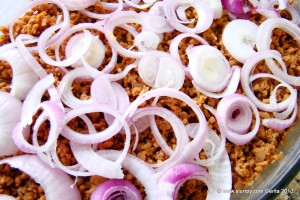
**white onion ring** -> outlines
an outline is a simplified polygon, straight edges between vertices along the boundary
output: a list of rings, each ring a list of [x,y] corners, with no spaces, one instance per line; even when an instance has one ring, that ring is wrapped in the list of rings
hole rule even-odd
[[[270,18],[265,21],[259,26],[258,31],[256,37],[256,44],[258,51],[261,51],[270,50],[270,45],[272,41],[272,31],[276,28],[280,29],[286,32],[292,36],[295,40],[299,42],[300,40],[300,30],[298,26],[291,22],[285,19],[281,18]],[[300,86],[300,78],[295,76],[292,76],[286,73],[286,71],[281,70],[279,66],[275,63],[273,59],[269,58],[266,58],[266,62],[269,68],[272,72],[272,73],[291,85]],[[280,66],[285,68],[285,67],[281,59],[281,56],[276,56],[276,59],[273,55],[272,57],[274,58],[282,65]]]
[[[138,71],[139,75],[147,85],[158,88],[161,87],[165,87],[177,89],[179,90],[183,85],[185,76],[183,69],[185,67],[181,63],[176,60],[169,54],[165,52],[153,50],[145,53],[139,62]]]
[[[191,0],[184,2],[186,1],[174,0],[166,0],[164,1],[163,2],[163,6],[166,17],[170,24],[171,25],[177,30],[181,32],[196,33],[200,33],[208,29],[212,23],[213,21],[213,12],[204,1],[191,1]],[[183,5],[188,3],[189,7],[194,7],[197,13],[198,17],[198,21],[195,27],[194,28],[190,28],[182,24],[178,19],[176,15],[176,10],[179,6]]]
[[[242,69],[241,82],[242,87],[245,93],[255,104],[259,109],[270,112],[280,112],[286,109],[290,103],[291,97],[290,97],[283,101],[279,103],[275,102],[271,104],[264,103],[259,100],[252,91],[250,87],[250,84],[252,80],[251,78],[251,74],[256,64],[263,59],[272,58],[276,59],[281,65],[283,69],[281,73],[284,74],[286,70],[286,66],[280,58],[280,54],[277,51],[271,50],[267,51],[263,51],[255,53],[254,55],[250,57],[244,65]],[[276,80],[282,83],[285,83],[286,87],[288,87],[291,93],[294,91],[291,86],[288,86],[288,84],[280,78],[276,76],[269,74],[264,74],[265,77],[268,77]]]
[[[19,100],[24,100],[27,94],[38,80],[38,78],[34,72],[31,68],[30,65],[28,65],[23,57],[17,49],[11,46],[10,45],[7,51],[7,47],[3,48],[4,52],[0,54],[0,60],[3,60],[9,63],[11,67],[12,71],[12,78],[11,89],[10,93],[15,97],[21,99]]]

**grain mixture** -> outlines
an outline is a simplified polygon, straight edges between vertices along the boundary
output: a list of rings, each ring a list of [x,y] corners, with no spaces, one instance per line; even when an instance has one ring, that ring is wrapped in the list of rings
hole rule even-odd
[[[277,149],[284,143],[287,131],[277,131],[260,126],[258,133],[250,143],[240,146],[231,143],[227,140],[226,149],[230,158],[232,169],[233,189],[239,189],[244,188],[252,184],[266,166],[281,158],[284,154]],[[26,174],[7,165],[0,165],[0,194],[11,194],[19,199],[30,200],[37,199],[41,200],[45,199],[43,189]],[[30,34],[34,36],[40,35],[42,31],[54,24],[61,11],[58,7],[52,4],[45,4],[36,7],[27,13],[14,24],[14,36],[21,34]],[[300,76],[300,50],[299,43],[286,33],[276,28],[273,32],[273,38],[271,48],[277,50],[283,55],[283,59],[288,67],[288,74]],[[149,128],[140,135],[136,151],[130,153],[149,163],[158,163],[168,158],[156,142]],[[225,26],[230,20],[225,10],[223,17],[215,20],[208,30],[200,34],[209,44],[219,49],[229,61],[231,66],[236,65],[242,66],[242,64],[235,60],[226,50],[222,43],[221,34]],[[186,79],[181,91],[189,95],[202,109],[210,127],[219,133],[219,128],[213,115],[203,107],[204,103],[216,108],[219,100],[207,97],[194,88],[190,80]],[[128,75],[118,82],[125,88],[131,101],[152,88],[145,84],[139,76],[136,69],[130,71]],[[195,115],[184,102],[168,98],[161,98],[158,104],[168,108],[180,117],[186,125],[197,120]],[[179,199],[205,199],[207,187],[201,181],[191,180],[186,182],[180,190]],[[95,187],[106,179],[98,176],[78,177],[76,182],[83,199],[88,200]],[[77,163],[71,151],[68,140],[59,135],[57,152],[61,161],[64,165],[71,165]],[[277,83],[268,79],[260,79],[253,83],[253,89],[257,97],[263,101],[267,101],[271,91]],[[12,70],[6,62],[0,60],[0,91],[9,92],[12,78]],[[74,80],[73,87],[73,94],[80,99],[89,99],[90,93],[91,80]],[[170,125],[167,121],[157,117],[156,121],[160,130],[170,147],[175,148],[176,141]],[[122,149],[125,138],[121,135],[116,135],[111,139],[98,145],[98,149]],[[133,41],[133,36],[124,29],[118,28],[114,30],[118,41],[125,47],[130,47]],[[60,69],[44,63],[36,53],[35,58],[49,73],[53,73],[56,79],[55,85],[58,85],[64,74]],[[92,113],[88,115],[97,130],[104,130],[108,126],[101,113]],[[185,50],[189,44],[199,44],[195,39],[187,38],[180,43],[179,53],[183,64],[189,63]],[[72,25],[84,22],[94,22],[96,21],[76,11],[70,13]],[[164,35],[163,41],[159,44],[158,50],[168,51],[170,42],[179,32],[175,31]],[[126,66],[135,60],[119,55],[114,73],[120,72]],[[76,117],[68,124],[72,129],[80,131],[84,134],[87,130],[85,123]],[[40,144],[46,142],[49,124],[44,123],[38,134]],[[1,27],[0,46],[9,43],[8,31],[7,27]],[[125,178],[135,184],[145,197],[144,189],[139,182],[129,173],[125,170]],[[88,8],[91,11],[99,13],[110,13],[98,3]],[[255,12],[250,20],[258,24],[266,19]],[[100,69],[108,63],[112,53],[110,48],[106,49],[104,61]],[[255,69],[261,72],[268,72],[267,66],[261,61]],[[282,100],[289,96],[282,88],[277,95]],[[102,33],[92,31],[108,46],[107,41]],[[266,112],[260,112],[261,119],[268,118],[273,114]],[[196,14],[192,8],[186,12],[188,17],[192,17]],[[47,50],[48,55],[54,55],[54,46]],[[286,18],[291,17],[283,10],[280,14]],[[60,50],[63,56],[66,41]],[[241,87],[236,92],[243,94]],[[12,156],[21,155],[21,151]],[[204,159],[205,155],[201,153],[200,157]],[[135,139],[133,135],[131,146]]]

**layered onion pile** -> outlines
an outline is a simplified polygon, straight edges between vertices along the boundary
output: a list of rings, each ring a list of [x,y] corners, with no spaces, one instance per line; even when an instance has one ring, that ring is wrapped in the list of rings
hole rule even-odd
[[[7,32],[3,29],[0,51],[0,59],[3,66],[8,66],[12,72],[10,87],[2,87],[0,94],[0,164],[7,164],[24,172],[42,186],[46,200],[67,199],[165,199],[187,198],[180,188],[189,180],[200,180],[207,188],[206,199],[229,199],[233,183],[233,178],[230,159],[226,150],[226,143],[242,146],[252,141],[262,127],[285,132],[296,121],[298,110],[297,88],[300,84],[298,73],[290,73],[292,67],[298,72],[298,66],[287,65],[280,52],[271,48],[273,33],[279,29],[293,38],[296,43],[300,41],[299,16],[294,7],[284,0],[265,1],[175,0],[123,0],[103,2],[95,0],[36,0],[24,3],[14,19],[10,17]],[[212,45],[201,35],[213,26],[214,22],[223,18],[231,19],[221,33],[224,50]],[[79,177],[102,177],[97,185],[87,194],[76,187]],[[150,163],[144,153],[149,148],[145,134],[151,134],[157,150]],[[267,98],[255,93],[255,83],[267,80],[273,84],[266,90]],[[33,22],[21,17],[38,15],[30,28],[32,34],[26,34],[18,28]],[[47,6],[52,19],[38,17]],[[265,19],[262,23],[253,23],[255,14]],[[12,197],[2,192],[0,199],[13,199],[19,195]],[[74,20],[75,12],[85,17]],[[266,70],[258,70],[257,65],[265,65]],[[62,152],[61,145],[67,145],[66,152]],[[281,16],[282,9],[289,17]],[[133,176],[132,181],[128,181],[128,176]],[[266,117],[261,117],[262,113],[268,113]],[[211,126],[213,118],[217,124]],[[179,113],[176,107],[183,108]]]

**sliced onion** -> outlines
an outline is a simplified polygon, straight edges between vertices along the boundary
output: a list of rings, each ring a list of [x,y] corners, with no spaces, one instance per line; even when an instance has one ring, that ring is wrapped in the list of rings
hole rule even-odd
[[[161,191],[158,185],[158,180],[154,170],[152,169],[150,165],[138,158],[127,153],[126,157],[122,163],[122,166],[128,170],[136,179],[138,179],[145,189],[145,192],[148,200],[157,199],[172,200],[172,197],[169,195],[167,195]],[[101,150],[96,153],[106,158],[114,161],[115,160],[119,157],[120,153],[119,151],[111,150]]]
[[[166,152],[170,151],[170,146],[169,148],[166,142],[163,138],[156,125],[154,116],[156,115],[163,118],[169,122],[174,132],[174,134],[176,138],[176,147],[175,149],[167,160],[160,162],[162,163],[152,165],[154,168],[158,167],[157,171],[160,171],[170,166],[171,165],[179,158],[182,151],[189,141],[184,124],[183,123],[175,114],[168,110],[164,108],[158,107],[153,107],[148,107],[139,109],[134,115],[132,118],[133,123],[137,120],[146,116],[151,116],[150,121],[150,127],[153,134],[158,144],[159,144],[163,151],[167,150]]]
[[[148,31],[150,31],[156,33],[161,33],[170,32],[174,31],[174,29],[169,23],[165,17],[158,15],[151,14],[147,12],[140,12],[139,14],[142,20],[142,24],[143,30]]]
[[[43,68],[37,61],[30,52],[28,48],[26,48],[24,42],[21,40],[24,39],[33,40],[34,43],[34,37],[33,37],[29,35],[24,35],[20,34],[16,39],[16,43],[18,50],[21,55],[23,55],[23,58],[27,64],[27,65],[31,67],[31,68],[35,73],[35,74],[41,78],[47,76],[47,72]]]
[[[38,43],[38,49],[39,55],[43,60],[45,62],[48,64],[55,66],[61,67],[65,67],[70,66],[75,63],[83,56],[87,53],[93,40],[92,33],[91,35],[90,31],[85,30],[84,32],[85,40],[84,44],[80,50],[77,54],[62,61],[53,60],[46,52],[47,46],[47,42],[52,36],[54,32],[61,28],[61,24],[56,24],[47,29],[40,35]]]
[[[271,104],[261,102],[255,95],[251,89],[250,86],[251,81],[252,83],[251,74],[253,70],[253,69],[257,63],[264,59],[270,58],[274,58],[275,59],[280,63],[283,68],[282,71],[281,69],[283,75],[286,71],[286,67],[284,63],[280,58],[280,54],[277,51],[271,50],[267,51],[263,51],[256,53],[247,60],[242,69],[241,82],[242,87],[245,93],[258,108],[265,111],[272,112],[280,112],[286,109],[288,106],[292,97],[291,96],[287,98],[287,99],[283,101],[278,103],[274,102]],[[261,77],[266,77],[274,79],[280,82],[285,84],[285,86],[289,89],[292,94],[294,90],[293,90],[291,86],[290,86],[281,79],[271,74],[261,74]]]
[[[64,32],[64,34],[56,41],[55,52],[56,62],[59,63],[60,59],[60,55],[59,53],[60,47],[65,39],[69,36],[79,31],[88,30],[95,30],[104,33],[104,29],[102,25],[100,27],[99,23],[82,23],[80,24],[74,25],[73,27]],[[117,56],[118,56],[117,52],[113,47],[112,50],[112,57],[109,62],[101,71],[107,73],[111,72],[114,68],[115,65],[117,61]],[[84,60],[80,62],[81,58],[87,56],[83,54],[81,54],[85,52],[80,51],[79,53],[77,50],[78,55],[72,58],[71,57],[70,55],[69,60],[74,58],[75,60],[77,57],[77,62],[81,64],[83,64]],[[101,58],[104,52],[102,44],[98,41],[96,46],[99,46],[101,49],[101,51],[94,54],[99,54]],[[88,51],[98,51],[90,46],[89,46],[86,53],[90,55],[95,53]],[[88,38],[93,40],[91,40],[91,44],[93,47],[93,42],[96,39],[93,37],[88,37]],[[89,45],[88,44],[89,41],[86,41],[85,45]],[[100,59],[95,59],[99,61],[103,60],[102,58]],[[87,61],[85,61],[88,63],[93,64]],[[68,61],[63,61],[66,62],[70,62]],[[64,64],[68,64],[70,63],[66,63]],[[88,33],[85,34],[88,35]]]
[[[33,129],[34,132],[37,131],[46,118],[47,117],[50,122],[50,128],[48,138],[45,144],[38,146],[32,145],[27,142],[24,136],[24,133],[26,136],[27,129],[30,125],[22,125],[22,123],[18,123],[14,129],[13,134],[13,138],[18,148],[24,152],[30,153],[45,152],[51,149],[52,146],[56,141],[64,125],[64,113],[59,106],[58,106],[50,101],[46,101],[39,104],[40,108],[45,112],[45,115],[41,114],[37,120]],[[34,134],[37,135],[37,133]]]
[[[270,97],[270,103],[268,103],[274,107],[278,106],[277,100],[277,96],[276,98],[277,91],[280,87],[284,87],[288,89],[291,93],[289,97],[284,101],[288,103],[286,109],[281,112],[273,112],[274,118],[263,119],[261,124],[269,128],[271,128],[277,130],[283,130],[291,126],[292,124],[295,120],[297,116],[297,111],[298,107],[297,100],[297,90],[294,89],[289,85],[283,82],[282,82],[276,86],[273,90]],[[276,81],[276,77],[272,75],[268,74],[264,74],[260,73],[262,74],[256,74],[251,77],[251,81],[253,81],[259,78],[266,77],[270,78],[274,78]],[[288,119],[287,119],[290,114],[292,116]]]
[[[115,135],[121,130],[122,126],[121,121],[122,123],[122,116],[114,109],[108,106],[99,104],[94,104],[92,105],[87,105],[82,107],[76,108],[66,113],[66,124],[72,119],[78,116],[80,116],[86,114],[86,113],[101,112],[109,114],[115,117],[118,120],[115,120],[113,124],[106,129],[102,131],[98,132],[94,134],[83,134],[79,132],[72,130],[69,126],[65,126],[61,134],[68,139],[75,142],[82,144],[92,144],[101,142],[105,141],[109,139]]]
[[[216,99],[221,98],[234,94],[237,90],[239,83],[241,72],[240,68],[236,66],[233,66],[231,72],[231,76],[227,86],[222,92],[215,93],[207,91],[201,88],[193,81],[192,81],[195,88],[199,90],[200,92],[209,97],[216,98]]]
[[[33,155],[23,155],[0,160],[0,164],[8,164],[12,167],[20,170],[27,174],[35,180],[35,182],[39,183],[45,192],[45,196],[47,200],[55,200],[60,199],[62,195],[65,200],[80,200],[81,198],[80,193],[76,187],[71,187],[73,184],[73,180],[67,175],[58,169],[54,169],[42,162],[37,156]]]
[[[257,48],[259,51],[270,50],[270,45],[272,41],[272,31],[276,28],[280,29],[287,32],[289,34],[297,41],[300,41],[300,30],[298,26],[291,22],[285,19],[281,18],[272,18],[265,20],[259,27],[256,36],[256,44]],[[265,60],[267,64],[272,73],[282,79],[286,82],[293,85],[298,86],[300,86],[300,79],[299,77],[290,75],[285,72],[283,74],[282,68],[285,67],[280,55],[273,52],[271,56],[268,57],[272,57]],[[272,58],[274,58],[275,59],[280,63],[281,67],[281,68],[277,65]]]
[[[83,57],[89,65],[95,68],[97,68],[101,65],[103,61],[105,56],[105,52],[106,48],[102,42],[99,38],[93,35],[92,41],[90,46],[88,50]],[[85,43],[85,39],[86,39],[83,33],[79,33],[79,34],[74,35],[68,42],[66,46],[66,57],[69,58],[76,55],[80,55],[81,48],[83,47]],[[83,65],[81,61],[78,61],[71,66],[76,67],[82,67]]]
[[[48,3],[52,3],[60,7],[63,13],[63,17],[64,21],[56,25],[57,27],[58,25],[60,29],[61,28],[52,39],[53,40],[48,41],[48,46],[52,44],[68,27],[69,29],[70,20],[70,16],[68,11],[64,4],[62,3],[58,0],[34,0],[36,1],[31,1],[31,3],[26,5],[20,12],[20,14],[24,14],[29,10],[38,5]],[[12,21],[9,26],[9,34],[11,42],[13,42],[15,41],[14,36],[14,25],[18,18],[22,16],[13,16],[15,17]]]
[[[139,75],[143,80],[146,84],[152,87],[167,87],[176,89],[180,89],[184,82],[184,77],[185,77],[183,69],[183,65],[172,57],[167,52],[157,51],[153,50],[146,53],[141,59],[138,65],[138,71]]]
[[[96,0],[58,0],[60,1],[66,6],[68,10],[81,10],[93,5],[98,1]]]
[[[117,100],[117,94],[114,90],[111,83],[108,78],[105,74],[101,74],[103,75],[99,75],[93,82],[91,86],[91,93],[93,102],[97,104],[101,104],[105,105],[110,106],[115,109],[117,109],[118,105]]]
[[[91,200],[100,200],[98,199],[107,200],[114,200],[119,198],[123,199],[142,200],[142,197],[139,190],[131,183],[129,181],[120,179],[110,179],[100,184],[94,191],[91,196]]]
[[[258,7],[254,10],[258,13],[266,17],[267,18],[279,18],[281,17],[278,12],[277,12],[273,9],[262,7]]]
[[[249,2],[244,0],[221,0],[224,8],[225,9],[230,12],[240,14],[246,13],[250,11],[252,11],[253,8]]]
[[[144,4],[137,4],[141,1],[134,2],[131,0],[124,0],[125,3],[135,8],[142,9],[143,9],[150,7],[154,2],[155,4],[156,0],[143,0]]]
[[[181,41],[185,38],[190,37],[198,41],[202,44],[205,45],[209,45],[207,41],[205,40],[200,36],[196,34],[192,33],[182,33],[178,35],[171,41],[170,48],[170,54],[179,61],[181,61],[180,56],[178,51],[179,49],[179,45]]]
[[[223,54],[216,48],[211,46],[205,45],[194,47],[188,50],[187,53],[189,60],[188,66],[192,77],[194,82],[201,88],[207,91],[212,92],[217,92],[223,90],[226,86],[228,82],[231,75],[231,69],[229,63]]]
[[[213,159],[213,165],[209,165],[208,167],[208,171],[211,178],[211,181],[214,187],[214,189],[210,191],[207,195],[207,199],[230,199],[231,194],[229,193],[223,192],[221,195],[219,191],[230,191],[232,188],[232,178],[231,165],[229,157],[227,152],[225,148],[223,149],[223,143],[215,132],[211,129],[209,129],[209,131],[208,136],[203,148],[208,158],[206,161],[210,159]],[[221,152],[222,153],[218,156],[219,152]],[[212,148],[214,146],[216,149]]]
[[[209,189],[208,194],[213,186],[211,184],[211,180],[209,175],[205,169],[198,165],[190,163],[181,163],[183,164],[179,164],[172,167],[160,178],[159,182],[160,188],[174,199],[177,199],[177,196],[180,188],[184,183],[186,181],[190,179],[196,179],[201,180],[206,183]],[[166,187],[166,183],[168,183],[167,185]]]
[[[209,28],[213,21],[213,12],[204,1],[188,1],[186,2],[178,0],[166,0],[164,1],[163,2],[163,6],[166,17],[169,23],[177,30],[181,32],[195,33],[199,33],[203,32]],[[193,7],[196,11],[198,16],[198,20],[196,25],[194,28],[190,28],[181,23],[181,21],[177,19],[176,10],[179,6],[185,5],[186,3],[189,7]]]
[[[79,67],[67,73],[62,79],[58,87],[58,91],[62,101],[63,102],[68,106],[71,108],[77,108],[85,105],[89,105],[93,103],[93,101],[91,98],[86,100],[82,100],[75,97],[72,91],[72,85],[73,81],[77,78],[90,78],[90,77],[94,78],[99,74],[92,73],[88,70],[82,67]]]
[[[12,78],[11,89],[10,93],[15,97],[21,99],[19,100],[24,100],[27,94],[38,80],[38,78],[34,72],[31,68],[26,62],[23,57],[16,48],[11,48],[0,54],[0,60],[3,60],[9,63],[12,69]]]
[[[116,162],[113,162],[102,157],[95,153],[90,145],[79,144],[71,141],[70,144],[73,153],[78,163],[87,170],[93,174],[104,177],[109,178],[123,178],[124,176],[123,172],[122,171],[120,163]]]
[[[15,144],[12,138],[12,134],[13,130],[16,125],[20,120],[20,115],[22,107],[22,102],[18,99],[14,97],[9,93],[3,92],[0,91],[0,115],[2,116],[0,119],[0,156],[9,155],[13,154],[19,150]]]
[[[143,52],[135,52],[128,49],[126,49],[119,44],[116,38],[113,33],[115,28],[115,27],[128,23],[135,23],[142,24],[142,20],[139,14],[133,11],[121,11],[113,14],[106,20],[104,28],[105,30],[105,35],[111,46],[116,49],[119,53],[125,56],[133,58],[139,58],[145,53]]]
[[[223,14],[223,8],[221,0],[202,0],[212,9],[213,13],[214,19],[221,18]]]
[[[254,47],[255,43],[255,37],[258,30],[258,26],[254,23],[248,20],[238,19],[230,22],[226,25],[222,34],[222,41],[225,47],[232,56],[237,60],[242,63],[244,63],[249,57],[255,53]]]
[[[220,101],[218,105],[216,114],[217,122],[220,128],[220,132],[225,135],[226,138],[232,142],[238,145],[242,145],[246,144],[252,140],[255,136],[259,128],[260,122],[260,118],[258,110],[254,103],[245,96],[238,94],[234,94],[229,96],[225,97]],[[252,121],[252,111],[255,116],[255,122],[254,126],[250,132],[249,131]]]
[[[141,51],[145,52],[150,50],[154,50],[157,49],[158,45],[159,45],[160,39],[158,35],[156,33],[148,31],[143,31],[136,36],[134,40],[134,45],[138,47],[139,51]]]
[[[160,88],[149,91],[140,96],[133,102],[131,104],[123,115],[125,117],[132,117],[140,104],[154,97],[161,97],[165,96],[178,99],[186,103],[195,113],[199,121],[200,125],[197,133],[195,138],[185,146],[185,147],[181,154],[180,158],[178,158],[174,164],[188,161],[190,157],[196,157],[201,150],[206,137],[207,131],[207,123],[206,119],[204,115],[198,106],[190,97],[183,93],[174,89],[168,88]]]
[[[21,116],[21,122],[23,126],[28,125],[32,123],[32,119],[33,115],[37,112],[40,107],[40,105],[42,97],[47,90],[48,89],[53,85],[54,81],[54,79],[53,74],[50,74],[48,75],[37,82],[27,95],[26,98],[23,103],[24,105],[22,109]]]
[[[150,8],[148,12],[149,13],[153,15],[157,15],[160,16],[165,17],[165,14],[163,8],[163,2],[161,1],[156,1]]]

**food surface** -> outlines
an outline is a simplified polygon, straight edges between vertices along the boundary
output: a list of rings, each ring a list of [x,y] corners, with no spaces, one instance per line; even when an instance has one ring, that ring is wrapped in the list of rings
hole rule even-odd
[[[109,179],[122,178],[134,184],[144,200],[156,188],[148,186],[156,179],[161,184],[172,184],[173,192],[167,191],[157,194],[179,199],[209,199],[210,195],[227,195],[210,193],[208,188],[221,189],[215,182],[218,178],[210,176],[217,165],[228,162],[225,184],[229,184],[229,189],[243,189],[252,184],[265,167],[282,158],[283,154],[277,149],[284,144],[286,136],[292,128],[297,120],[299,100],[297,96],[300,75],[299,16],[294,16],[296,1],[288,1],[286,9],[269,9],[277,18],[261,10],[261,6],[251,6],[251,15],[238,19],[240,15],[221,8],[221,17],[204,1],[185,3],[166,1],[144,1],[151,6],[140,8],[130,5],[130,1],[125,1],[122,12],[117,1],[83,1],[88,5],[73,5],[55,0],[45,2],[39,0],[15,20],[12,26],[1,26],[0,31],[0,92],[10,94],[24,105],[10,132],[18,149],[10,153],[0,155],[0,193],[26,200],[37,199],[48,199],[46,191],[32,176],[7,164],[4,159],[31,154],[41,158],[46,165],[60,169],[71,178],[72,187],[77,188],[81,199],[90,199],[96,188]],[[173,183],[169,170],[180,170],[188,168],[190,174],[185,181]],[[135,171],[144,165],[154,178],[145,186],[145,177]],[[239,19],[241,24],[229,31],[228,24]],[[1,119],[7,114],[3,112],[4,97],[0,96]],[[222,34],[227,26],[233,44]],[[200,15],[203,7],[210,12],[211,18]],[[197,29],[203,18],[212,23]],[[261,42],[259,36],[246,38],[247,33],[261,34]],[[26,73],[22,74],[17,68],[23,66]],[[235,51],[240,36],[242,45]],[[117,159],[122,161],[122,168],[115,163]],[[88,159],[98,159],[97,154],[102,160],[92,162]],[[101,169],[101,161],[109,167]],[[119,197],[127,197],[124,191]],[[86,137],[96,134],[105,136]],[[240,133],[230,135],[233,130]],[[107,150],[118,150],[114,154]],[[239,33],[242,28],[246,33]],[[241,125],[247,126],[242,131]],[[135,1],[142,5],[143,1]],[[177,19],[173,19],[173,11]],[[241,135],[249,135],[246,139]],[[90,152],[95,154],[83,155]]]

